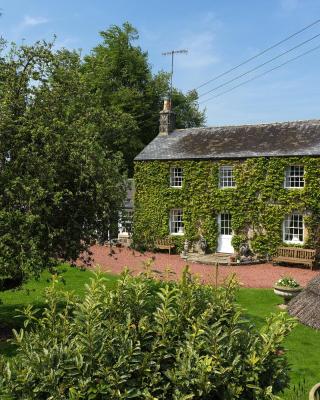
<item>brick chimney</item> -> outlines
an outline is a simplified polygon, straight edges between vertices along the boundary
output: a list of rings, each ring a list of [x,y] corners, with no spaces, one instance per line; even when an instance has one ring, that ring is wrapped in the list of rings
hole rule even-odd
[[[166,136],[170,134],[175,128],[175,113],[172,111],[171,106],[171,100],[167,99],[165,99],[163,109],[160,113],[160,118],[159,135],[164,136]]]

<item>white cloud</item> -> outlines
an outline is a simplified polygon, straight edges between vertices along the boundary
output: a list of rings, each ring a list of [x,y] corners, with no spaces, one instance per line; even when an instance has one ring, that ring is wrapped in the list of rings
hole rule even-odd
[[[215,41],[215,34],[209,31],[204,31],[202,32],[192,33],[186,36],[182,41],[179,47],[183,49],[188,49],[188,54],[186,57],[182,55],[178,57],[177,63],[183,67],[194,68],[201,68],[209,66],[218,62],[219,58],[216,54],[214,47]]]
[[[196,24],[193,24],[193,29],[183,33],[183,37],[178,46],[183,49],[188,49],[188,57],[182,56],[177,57],[177,63],[186,68],[193,69],[201,69],[212,66],[220,61],[219,57],[216,50],[216,39],[217,33],[220,29],[222,24],[217,18],[215,14],[211,11],[203,14]]]
[[[49,21],[49,19],[45,17],[39,16],[33,16],[25,15],[22,20],[19,24],[12,27],[12,31],[14,39],[15,40],[17,40],[21,38],[21,34],[23,34],[23,32],[29,28],[32,28],[41,25],[47,24]]]
[[[35,26],[48,23],[49,21],[47,18],[39,16],[37,17],[25,15],[23,21],[21,25],[26,27],[29,26]]]

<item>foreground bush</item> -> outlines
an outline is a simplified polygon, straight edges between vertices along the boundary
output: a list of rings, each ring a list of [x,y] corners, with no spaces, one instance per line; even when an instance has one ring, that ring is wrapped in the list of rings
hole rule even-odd
[[[47,292],[47,307],[40,318],[36,318],[34,310],[26,309],[26,329],[14,334],[19,353],[10,363],[0,362],[0,392],[5,398],[20,399],[174,399],[225,399],[273,399],[288,384],[288,366],[280,345],[294,323],[282,314],[269,318],[260,333],[245,319],[235,301],[237,285],[232,278],[224,287],[215,288],[197,283],[186,270],[182,279],[178,284],[158,282],[143,276],[135,278],[126,273],[122,275],[115,290],[110,291],[104,286],[105,278],[99,275],[87,286],[85,298],[79,301],[68,294],[58,292],[54,284]],[[63,295],[64,307],[59,305]]]

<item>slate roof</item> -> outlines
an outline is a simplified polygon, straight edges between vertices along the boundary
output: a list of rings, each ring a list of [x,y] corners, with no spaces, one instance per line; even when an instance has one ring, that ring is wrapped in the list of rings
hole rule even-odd
[[[290,122],[235,126],[211,127],[193,128],[176,130],[167,136],[158,136],[149,144],[145,147],[135,159],[136,161],[153,160],[203,159],[249,158],[249,157],[272,156],[281,156],[320,155],[320,120],[307,120]]]

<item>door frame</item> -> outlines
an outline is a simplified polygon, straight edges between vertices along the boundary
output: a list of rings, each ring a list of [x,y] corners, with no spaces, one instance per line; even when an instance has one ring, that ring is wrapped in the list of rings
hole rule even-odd
[[[217,252],[220,253],[232,254],[234,253],[234,249],[232,245],[233,232],[231,227],[232,215],[230,212],[226,211],[219,213],[217,217],[218,227],[218,235]],[[228,215],[230,216],[229,221],[229,227],[231,230],[231,234],[222,234],[221,231],[221,216],[224,214]],[[223,248],[223,239],[228,242],[226,248]]]

